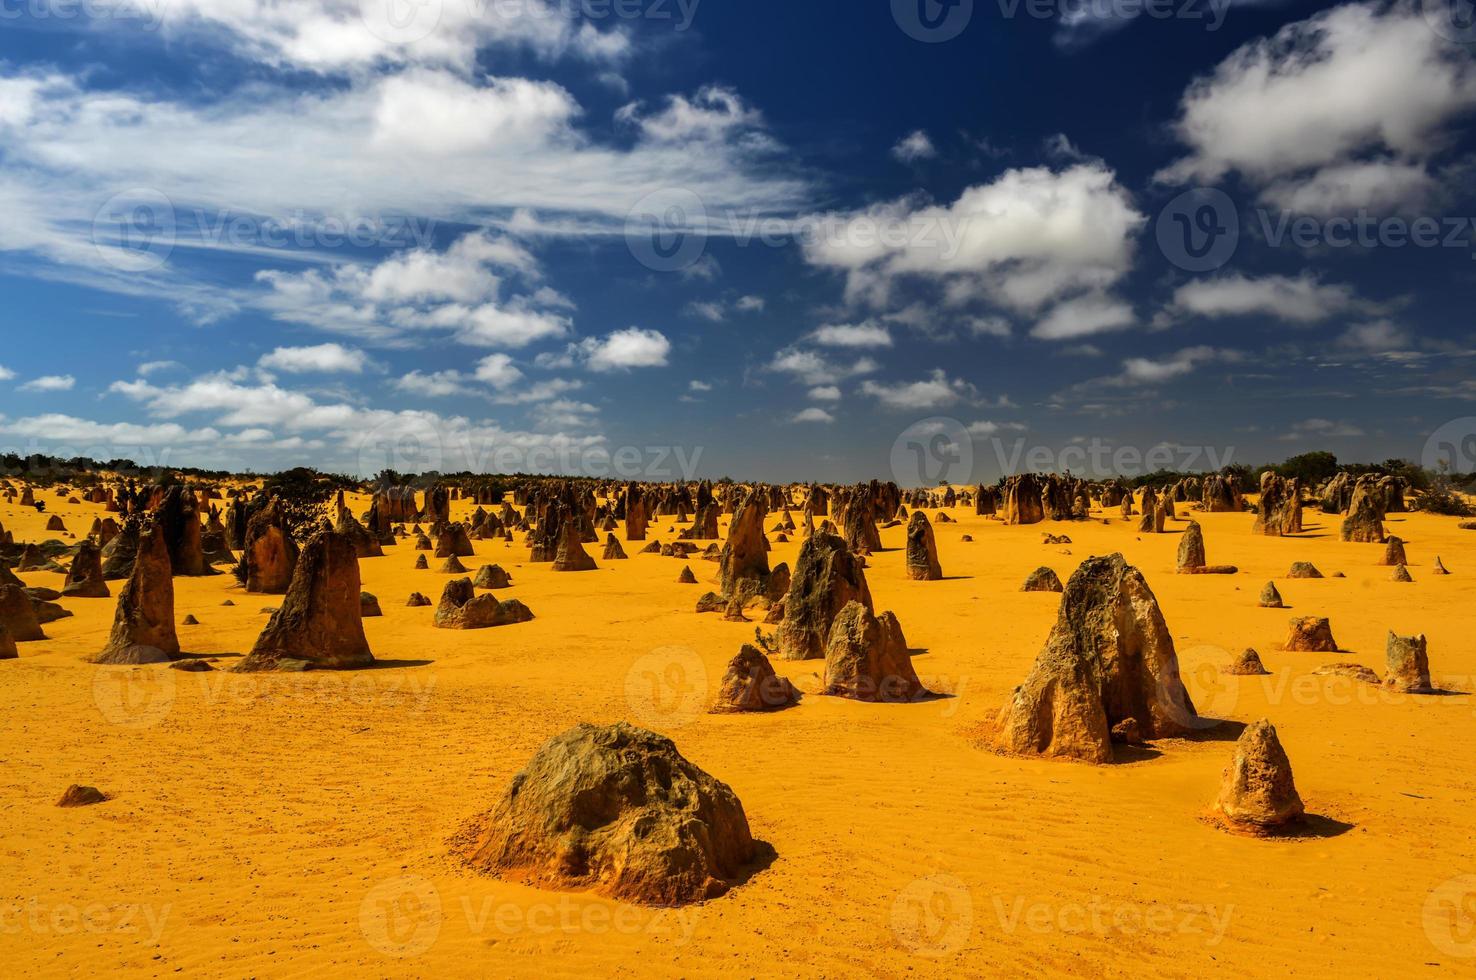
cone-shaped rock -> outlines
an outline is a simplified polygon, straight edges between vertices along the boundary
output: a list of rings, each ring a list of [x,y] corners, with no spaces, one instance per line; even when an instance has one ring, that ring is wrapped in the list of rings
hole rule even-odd
[[[1207,564],[1202,527],[1197,522],[1189,521],[1179,543],[1177,559],[1177,570],[1179,574],[1235,574],[1238,570],[1232,566],[1211,566]]]
[[[336,527],[337,532],[347,537],[354,543],[356,554],[359,558],[383,557],[383,550],[379,538],[354,517],[346,507],[339,511]]]
[[[345,669],[369,666],[374,660],[363,630],[359,565],[354,541],[324,526],[320,528],[303,548],[282,606],[275,612],[250,653],[235,670],[254,671],[285,669]]]
[[[677,580],[678,584],[697,584],[697,579],[689,566],[684,566]]]
[[[472,557],[475,553],[466,525],[459,523],[442,525],[435,540],[434,557],[443,559],[454,557]]]
[[[408,598],[406,605],[408,607],[424,607],[432,605],[431,599],[418,592],[412,592]]]
[[[1265,608],[1284,608],[1284,603],[1282,597],[1273,582],[1267,582],[1260,594],[1259,605]]]
[[[153,663],[177,659],[180,652],[174,621],[174,592],[168,546],[161,523],[151,523],[141,529],[138,552],[131,575],[120,592],[111,635],[104,649],[91,661],[99,664],[122,665]]]
[[[1057,574],[1051,568],[1042,566],[1030,574],[1022,586],[1020,591],[1029,592],[1049,592],[1060,593],[1064,591],[1062,584]]]
[[[1189,573],[1197,573],[1207,566],[1202,530],[1198,522],[1189,521],[1179,543],[1177,558],[1177,569],[1180,574]]]
[[[1394,568],[1390,576],[1391,581],[1405,583],[1410,583],[1414,581],[1407,568],[1404,564],[1400,564]]]
[[[1128,565],[1121,555],[1087,558],[1072,576],[1062,597],[1058,618],[1029,675],[1000,712],[995,743],[998,748],[1014,753],[1069,757],[1100,764],[1111,759],[1111,729],[1120,722],[1133,718],[1144,739],[1185,735],[1199,718],[1180,677],[1176,651],[1155,597],[1139,570]]]
[[[552,570],[556,572],[577,572],[594,570],[598,567],[593,557],[586,552],[582,544],[579,522],[576,516],[566,514],[559,527],[559,535]]]
[[[1254,833],[1270,832],[1299,820],[1304,815],[1304,806],[1295,786],[1292,768],[1274,727],[1269,721],[1261,719],[1246,728],[1237,743],[1234,757],[1224,773],[1215,813],[1234,828]]]
[[[775,636],[781,657],[787,660],[818,659],[824,657],[834,619],[849,602],[856,601],[873,610],[872,599],[862,566],[840,537],[818,530],[802,544],[793,576],[784,601],[783,621]]]
[[[606,545],[602,556],[604,560],[624,560],[628,557],[625,553],[619,541],[612,532],[607,535]]]
[[[713,708],[714,712],[747,712],[776,710],[795,704],[799,700],[800,694],[787,679],[777,675],[766,655],[751,644],[744,644],[736,657],[730,662],[722,679],[718,696]]]
[[[1442,576],[1450,574],[1443,564],[1439,556],[1436,556],[1430,574]]]
[[[73,784],[66,789],[56,805],[62,808],[72,808],[99,804],[107,801],[108,797],[100,791],[94,787]]]
[[[1253,649],[1247,648],[1228,665],[1224,668],[1224,672],[1232,675],[1255,676],[1261,676],[1269,673],[1265,668],[1257,651]]]
[[[926,515],[921,511],[914,511],[909,521],[906,542],[906,575],[910,580],[933,581],[942,579],[942,574],[933,529]]]
[[[75,598],[109,598],[110,593],[103,576],[101,550],[94,542],[84,541],[79,544],[61,593],[62,597]]]
[[[368,592],[361,592],[360,601],[361,616],[365,618],[376,617],[382,617],[383,613],[376,596]]]
[[[1384,683],[1395,690],[1407,693],[1432,693],[1434,689],[1430,677],[1427,653],[1427,640],[1423,634],[1413,637],[1399,637],[1391,631],[1388,636],[1386,646],[1386,658],[1388,673]]]
[[[458,557],[453,555],[446,558],[437,571],[443,574],[464,574],[468,571]]]
[[[1289,635],[1285,647],[1286,651],[1299,652],[1336,652],[1338,648],[1330,627],[1330,619],[1323,617],[1300,617],[1290,621]]]
[[[1394,567],[1408,564],[1403,540],[1396,536],[1389,536],[1386,545],[1385,552],[1380,562],[1383,566]]]
[[[1310,562],[1299,561],[1293,563],[1288,573],[1287,577],[1291,579],[1321,579],[1325,576]]]
[[[740,598],[766,593],[770,573],[763,524],[765,514],[764,495],[758,490],[752,490],[735,513],[725,542],[720,554],[720,589],[723,596]]]
[[[474,579],[474,584],[477,588],[491,590],[500,590],[510,588],[512,583],[509,574],[499,565],[482,565]]]
[[[493,809],[469,827],[475,839],[461,853],[476,868],[540,887],[594,891],[607,898],[654,906],[675,906],[717,897],[738,881],[758,854],[742,805],[729,787],[685,760],[669,739],[624,723],[606,727],[581,725],[544,744]]]
[[[1342,541],[1373,543],[1383,543],[1386,539],[1382,520],[1384,516],[1384,500],[1374,483],[1363,477],[1355,487],[1350,505],[1341,527]]]
[[[826,644],[824,686],[825,694],[865,701],[896,703],[914,701],[928,694],[915,673],[899,622],[891,612],[884,612],[879,618],[860,602],[852,601],[845,606],[835,618]]]

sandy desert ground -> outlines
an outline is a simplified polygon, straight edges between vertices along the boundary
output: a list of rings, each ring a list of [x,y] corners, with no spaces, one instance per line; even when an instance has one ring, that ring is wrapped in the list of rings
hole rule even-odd
[[[1,959],[8,975],[368,976],[1163,975],[1407,976],[1476,973],[1476,786],[1470,756],[1476,736],[1476,535],[1450,518],[1391,513],[1386,526],[1407,542],[1414,584],[1390,582],[1380,545],[1339,542],[1337,518],[1308,509],[1306,534],[1283,539],[1252,536],[1250,514],[1199,514],[1212,562],[1239,565],[1237,576],[1174,575],[1181,519],[1165,535],[1139,535],[1135,520],[1008,527],[959,507],[936,532],[945,581],[903,578],[904,527],[887,528],[866,572],[877,606],[900,616],[924,683],[950,696],[914,704],[866,704],[811,694],[791,711],[726,717],[706,713],[719,676],[755,627],[692,612],[718,566],[640,553],[577,575],[528,564],[524,545],[479,540],[467,566],[502,563],[535,621],[474,633],[432,629],[432,609],[404,606],[412,590],[437,599],[448,576],[415,569],[408,541],[360,564],[365,588],[379,597],[386,616],[364,622],[379,668],[360,672],[260,675],[91,666],[82,660],[105,643],[116,599],[66,600],[74,612],[0,666]],[[755,835],[775,849],[773,864],[720,899],[671,911],[624,905],[589,895],[542,891],[471,873],[448,855],[448,841],[470,816],[489,808],[541,743],[574,724],[626,720],[672,737],[685,756],[736,790]],[[1308,839],[1265,840],[1229,835],[1199,819],[1214,799],[1239,726],[1166,741],[1110,767],[1004,757],[980,747],[978,733],[1027,673],[1057,613],[1058,595],[1018,591],[1028,572],[1045,563],[1066,578],[1085,557],[1120,552],[1148,576],[1175,639],[1185,681],[1202,715],[1243,723],[1266,717],[1277,725],[1312,820]],[[175,579],[181,642],[190,653],[230,659],[249,650],[277,597],[248,595],[224,575]],[[1437,696],[1400,695],[1311,672],[1330,661],[1359,661],[1383,672],[1385,634],[1427,633]],[[1328,615],[1345,654],[1280,651],[1291,616]],[[46,539],[42,514],[0,504],[0,521],[21,540]],[[80,534],[103,508],[46,495],[47,507]],[[96,785],[112,798],[101,806],[59,810],[55,801],[70,783]],[[1245,646],[1259,649],[1270,677],[1228,677],[1219,669]],[[803,691],[816,691],[819,662],[774,662]],[[1286,580],[1294,559],[1346,578]],[[1289,609],[1260,609],[1257,594],[1274,579]],[[798,540],[776,545],[770,560],[795,562]],[[61,574],[27,573],[27,584],[60,587]],[[1069,534],[1070,546],[1041,544],[1043,530]],[[670,518],[655,519],[651,536],[670,542]],[[702,584],[675,583],[687,563]],[[1437,554],[1453,574],[1427,574]]]

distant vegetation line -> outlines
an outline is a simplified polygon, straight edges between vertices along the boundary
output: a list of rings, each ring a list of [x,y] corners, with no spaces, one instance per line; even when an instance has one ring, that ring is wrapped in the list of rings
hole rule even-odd
[[[126,457],[102,461],[87,457],[60,458],[42,454],[21,455],[0,453],[0,477],[25,480],[38,485],[64,483],[87,488],[114,476],[159,484],[232,480],[256,481],[280,485],[314,485],[331,490],[355,490],[370,486],[415,486],[422,489],[437,483],[471,482],[505,484],[505,490],[526,479],[573,478],[566,474],[540,473],[485,474],[468,471],[445,473],[437,471],[409,474],[386,470],[367,481],[349,475],[318,471],[309,467],[297,467],[271,474],[248,471],[211,470],[188,467],[145,467]],[[1285,478],[1297,478],[1305,488],[1315,488],[1343,471],[1354,477],[1370,473],[1404,478],[1411,489],[1423,492],[1437,489],[1476,492],[1476,473],[1434,472],[1406,459],[1389,459],[1379,463],[1342,463],[1332,452],[1316,451],[1297,455],[1279,463],[1229,465],[1218,471],[1224,475],[1236,474],[1247,489],[1254,491],[1263,472],[1272,471]],[[1136,476],[1114,478],[1132,488],[1168,486],[1188,477],[1203,477],[1208,471],[1164,470]],[[772,481],[737,481],[724,476],[714,483]]]

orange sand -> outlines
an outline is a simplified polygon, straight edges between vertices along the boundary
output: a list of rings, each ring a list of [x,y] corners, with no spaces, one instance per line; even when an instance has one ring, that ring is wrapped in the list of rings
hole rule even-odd
[[[903,575],[904,527],[889,528],[867,574],[878,607],[899,614],[924,682],[955,697],[913,705],[868,705],[809,695],[797,709],[760,717],[704,714],[725,664],[755,629],[691,611],[718,566],[638,554],[588,573],[562,574],[527,564],[522,543],[477,542],[479,563],[503,563],[535,622],[467,634],[432,629],[432,609],[403,606],[412,589],[438,600],[446,576],[416,570],[408,543],[360,566],[387,615],[365,623],[380,669],[352,674],[262,676],[89,666],[81,659],[103,646],[115,600],[67,600],[77,616],[45,626],[51,640],[21,645],[21,660],[0,663],[0,822],[0,961],[9,975],[178,974],[287,977],[349,972],[370,976],[1135,975],[1411,975],[1433,966],[1470,976],[1475,960],[1476,860],[1476,705],[1471,696],[1402,697],[1308,674],[1319,664],[1352,659],[1382,671],[1385,631],[1426,632],[1436,684],[1462,692],[1476,690],[1472,613],[1476,592],[1476,535],[1447,518],[1391,514],[1388,529],[1406,539],[1415,585],[1390,583],[1379,546],[1338,542],[1337,520],[1307,509],[1308,533],[1298,540],[1252,537],[1252,515],[1201,515],[1211,562],[1241,566],[1235,577],[1173,575],[1177,534],[1139,536],[1129,522],[1006,527],[959,510],[936,531],[946,581],[910,582]],[[542,892],[466,873],[446,857],[446,838],[493,801],[542,740],[578,722],[622,719],[671,735],[686,756],[736,789],[756,835],[778,850],[773,865],[722,899],[677,911],[632,908],[581,894]],[[1162,742],[1133,762],[1106,767],[1004,758],[978,748],[973,737],[1025,675],[1055,616],[1058,596],[1017,592],[1028,571],[1048,563],[1065,579],[1084,557],[1119,550],[1145,571],[1163,606],[1191,694],[1205,716],[1275,722],[1321,837],[1293,842],[1235,838],[1201,822],[1233,747],[1224,737]],[[246,595],[226,576],[175,580],[177,619],[194,612],[203,625],[179,628],[186,651],[224,655],[248,651],[277,597]],[[1284,654],[1279,648],[1291,616],[1328,615],[1346,655]],[[1259,649],[1272,677],[1226,678],[1218,668],[1246,645]],[[52,805],[71,782],[95,785],[114,798],[99,806],[64,811]],[[4,504],[0,519],[21,540],[42,540],[45,517]],[[47,507],[80,534],[102,507],[69,505],[45,492]],[[1292,582],[1281,577],[1297,558],[1348,578]],[[775,664],[803,690],[814,690],[819,662]],[[1289,609],[1260,610],[1256,597],[1275,578]],[[1039,543],[1043,530],[1069,534],[1071,555]],[[771,560],[794,562],[798,542],[776,545]],[[704,585],[674,584],[688,562]],[[60,587],[61,575],[37,573],[27,583]],[[1454,574],[1427,574],[1437,553]],[[662,517],[652,537],[674,539]]]

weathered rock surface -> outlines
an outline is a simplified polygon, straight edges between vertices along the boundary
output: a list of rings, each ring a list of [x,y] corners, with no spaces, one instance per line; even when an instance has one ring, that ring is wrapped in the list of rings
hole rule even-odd
[[[540,748],[494,808],[470,828],[471,841],[460,851],[473,867],[540,887],[590,890],[608,898],[654,906],[675,906],[717,897],[737,883],[758,854],[742,805],[729,787],[684,759],[670,740],[624,723],[606,727],[581,725],[550,740]]]
[[[1028,676],[998,715],[995,747],[1012,753],[1067,757],[1099,764],[1111,760],[1111,728],[1128,718],[1134,719],[1145,740],[1186,734],[1199,724],[1199,717],[1181,679],[1175,647],[1156,600],[1141,573],[1118,555],[1084,560],[1066,587],[1056,623]]]
[[[1269,721],[1262,719],[1248,726],[1239,738],[1233,758],[1223,775],[1220,792],[1214,807],[1216,815],[1232,828],[1255,834],[1275,832],[1301,819],[1304,814],[1304,805],[1296,789],[1291,765],[1281,744],[1276,730]]]

